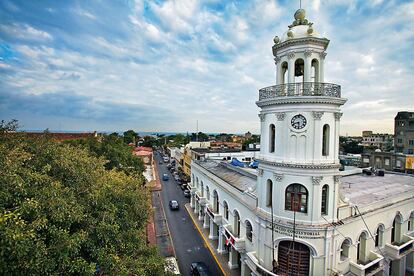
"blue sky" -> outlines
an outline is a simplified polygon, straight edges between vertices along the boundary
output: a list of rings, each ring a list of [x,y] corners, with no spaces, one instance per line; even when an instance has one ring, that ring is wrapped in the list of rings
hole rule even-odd
[[[284,34],[300,1],[278,0],[198,0],[164,1],[160,0],[22,1],[1,0],[0,5],[0,119],[18,119],[24,129],[85,130],[194,131],[198,119],[200,130],[206,132],[259,132],[258,109],[255,104],[259,89],[275,84],[275,70],[271,49],[273,36]],[[393,118],[399,110],[414,111],[414,1],[378,0],[302,0],[307,16],[321,34],[331,40],[325,66],[325,81],[340,84],[343,96],[349,99],[343,110],[341,134],[358,135],[363,130],[373,130],[377,132],[393,132]]]

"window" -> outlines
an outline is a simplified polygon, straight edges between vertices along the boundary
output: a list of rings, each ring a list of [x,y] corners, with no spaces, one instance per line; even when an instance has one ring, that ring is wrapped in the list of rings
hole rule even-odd
[[[395,218],[392,225],[391,234],[391,242],[392,244],[399,241],[400,237],[400,235],[402,219],[401,215],[398,214]]]
[[[246,221],[246,236],[249,241],[252,242],[252,232],[253,232],[251,223],[248,221]]]
[[[347,259],[348,257],[349,259],[349,250],[351,245],[351,241],[348,239],[344,240],[344,241],[341,246],[341,253],[340,257],[341,261],[343,261]]]
[[[407,153],[410,154],[414,154],[414,149],[408,149]]]
[[[323,127],[323,132],[322,149],[322,155],[324,156],[328,156],[329,154],[329,136],[330,128],[328,124],[325,124]]]
[[[223,205],[224,213],[224,217],[227,221],[229,217],[229,210],[228,205],[226,201],[224,201]]]
[[[234,219],[233,226],[234,234],[235,236],[239,237],[240,233],[240,217],[238,212],[236,211],[234,211]]]
[[[384,158],[384,162],[386,166],[389,166],[390,164],[390,159],[386,158],[385,160]]]
[[[321,214],[323,215],[327,215],[328,213],[328,199],[329,187],[328,185],[324,185],[322,188],[321,208]]]
[[[218,194],[216,190],[214,190],[213,195],[214,200],[213,204],[213,208],[215,213],[219,213],[219,199]]]
[[[409,126],[414,126],[414,121],[409,121]]]
[[[379,225],[376,231],[375,240],[375,247],[382,247],[383,243],[384,233],[384,227],[383,225]]]
[[[285,210],[294,211],[303,213],[307,213],[307,209],[308,193],[307,189],[302,185],[300,184],[291,184],[286,188],[285,199]]]
[[[409,140],[409,145],[414,145],[414,140]]]
[[[266,205],[267,207],[271,207],[272,205],[272,196],[273,184],[271,180],[269,178],[267,181],[266,198]]]
[[[204,195],[204,188],[203,181],[201,181],[201,197],[205,196]]]
[[[272,123],[269,127],[269,152],[272,153],[275,151],[275,125],[273,124]]]
[[[210,200],[210,197],[209,188],[210,187],[206,186],[206,196],[207,200]]]
[[[357,260],[363,262],[365,261],[366,243],[367,237],[367,233],[365,232],[363,232],[360,236],[358,240],[357,251]]]
[[[414,210],[413,213],[412,211],[408,221],[408,226],[407,224],[408,231],[410,231],[414,230]]]

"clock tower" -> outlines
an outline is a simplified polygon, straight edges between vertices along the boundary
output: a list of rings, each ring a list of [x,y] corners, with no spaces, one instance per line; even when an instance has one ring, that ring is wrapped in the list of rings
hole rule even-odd
[[[337,209],[339,197],[339,130],[341,114],[340,108],[346,101],[341,95],[341,86],[324,81],[324,76],[326,51],[329,43],[328,39],[321,36],[314,27],[305,17],[305,10],[299,9],[294,16],[295,20],[281,37],[276,36],[272,47],[276,69],[276,84],[259,90],[259,99],[256,103],[260,109],[261,133],[261,144],[258,174],[258,225],[266,226],[266,237],[258,239],[266,239],[265,244],[271,244],[278,239],[292,239],[293,223],[297,229],[313,228],[337,222]],[[270,261],[267,250],[258,248],[260,259]],[[274,230],[271,243],[269,239],[269,226],[271,222],[272,228],[276,223],[278,231]]]

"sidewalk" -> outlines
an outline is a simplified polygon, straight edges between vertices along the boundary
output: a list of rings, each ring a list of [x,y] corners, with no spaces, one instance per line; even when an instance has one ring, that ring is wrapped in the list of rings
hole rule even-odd
[[[208,239],[209,233],[209,229],[203,228],[203,222],[198,220],[198,216],[192,210],[188,202],[185,207],[199,233],[202,233],[202,237],[206,245],[209,249],[225,276],[239,276],[241,272],[240,269],[241,268],[230,270],[228,266],[228,253],[222,254],[218,254],[217,250],[218,246],[218,240],[212,240]]]

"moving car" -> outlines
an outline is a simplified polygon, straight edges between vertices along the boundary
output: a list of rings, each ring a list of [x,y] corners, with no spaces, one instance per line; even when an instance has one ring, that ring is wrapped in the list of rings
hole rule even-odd
[[[168,181],[169,179],[169,178],[168,174],[164,173],[162,177],[163,182],[164,181]]]
[[[169,201],[169,206],[171,210],[179,210],[179,205],[177,201],[176,200],[173,200]]]
[[[203,262],[193,262],[195,263],[191,263],[190,268],[190,274],[192,275],[203,276],[207,276],[212,275],[206,264]]]
[[[190,190],[185,189],[183,195],[184,193],[184,197],[188,198],[191,197],[191,193]]]

